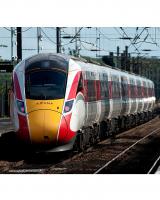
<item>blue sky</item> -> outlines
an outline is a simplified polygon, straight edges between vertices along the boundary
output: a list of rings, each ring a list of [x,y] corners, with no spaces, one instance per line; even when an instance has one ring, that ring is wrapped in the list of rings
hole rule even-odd
[[[80,54],[89,56],[94,57],[98,56],[107,55],[111,51],[115,52],[118,45],[120,48],[120,53],[124,50],[126,45],[130,46],[129,47],[129,52],[133,56],[137,56],[137,53],[140,53],[140,56],[155,56],[160,57],[160,28],[148,27],[144,29],[144,27],[137,28],[127,27],[123,27],[123,30],[119,27],[93,27],[89,28],[82,28],[80,32],[80,41],[78,41],[78,45],[80,49]],[[23,27],[22,30],[22,42],[23,54],[22,52],[23,59],[29,56],[37,53],[37,27]],[[40,52],[56,52],[56,32],[55,27],[41,27],[42,42],[40,40],[40,45],[41,49]],[[11,59],[11,34],[10,27],[0,27],[0,45],[6,45],[7,47],[0,47],[0,56],[5,59]],[[68,54],[69,49],[75,49],[75,40],[71,43],[71,39],[63,39],[63,37],[61,41],[62,43],[62,48],[64,53]],[[61,30],[62,37],[65,36],[75,36],[75,28],[64,27]],[[16,35],[14,35],[13,42],[14,51],[13,56],[16,57]],[[122,38],[126,38],[127,36],[131,39],[119,39]],[[143,51],[147,49],[152,51]],[[96,49],[99,51],[91,51]]]

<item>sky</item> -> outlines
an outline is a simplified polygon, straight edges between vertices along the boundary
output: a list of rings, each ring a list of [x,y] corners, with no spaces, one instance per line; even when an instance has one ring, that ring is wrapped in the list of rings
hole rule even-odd
[[[145,57],[149,57],[153,56],[160,57],[160,28],[148,27],[93,27],[77,27],[77,30],[81,29],[80,32],[80,39],[78,39],[77,43],[80,50],[80,55],[94,57],[100,57],[104,55],[108,55],[110,51],[115,53],[118,45],[120,48],[120,53],[124,51],[125,46],[130,46],[128,50],[131,56],[135,56],[139,55]],[[37,27],[22,27],[22,59],[37,53]],[[51,52],[56,53],[56,27],[40,27],[41,32],[40,53],[45,52]],[[11,27],[0,27],[0,54],[1,58],[6,59],[11,59]],[[75,39],[71,43],[72,38],[67,39],[62,37],[69,36],[74,37],[76,32],[74,27],[61,27],[61,38],[62,52],[68,54],[70,49],[72,50],[75,49]],[[13,27],[14,32],[13,41],[13,56],[16,57],[16,27]]]

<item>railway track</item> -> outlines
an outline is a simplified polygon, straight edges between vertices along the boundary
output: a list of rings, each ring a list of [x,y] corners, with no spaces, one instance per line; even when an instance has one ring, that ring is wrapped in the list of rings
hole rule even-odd
[[[94,174],[104,173],[107,169],[109,166],[110,165],[112,164],[117,160],[128,152],[134,147],[138,144],[145,140],[146,139],[150,136],[152,136],[152,135],[160,132],[160,128],[157,128],[157,129],[148,134],[142,138],[138,140],[133,144],[124,150],[112,159],[109,161],[95,172]],[[149,172],[153,171],[153,169],[157,163],[160,159],[160,157],[159,157],[151,168],[148,173],[151,173]]]
[[[149,170],[147,174],[155,174],[157,170],[160,165],[160,156],[158,156],[158,157],[154,162],[150,169]]]
[[[79,173],[92,173],[90,174],[97,173],[147,173],[149,170],[149,166],[145,172],[144,167],[139,171],[130,167],[130,160],[137,162],[136,161],[136,156],[145,152],[148,144],[153,149],[151,152],[150,157],[153,156],[151,162],[153,165],[153,160],[155,160],[155,156],[151,155],[156,151],[160,154],[159,150],[157,150],[160,143],[160,128],[155,128],[160,126],[160,121],[157,117],[149,122],[115,136],[115,138],[109,138],[99,143],[93,147],[86,150],[85,152],[77,154],[65,153],[33,154],[26,152],[26,149],[22,152],[21,147],[17,148],[17,145],[13,139],[12,142],[12,146],[8,141],[7,146],[5,141],[0,141],[5,147],[0,146],[0,173],[19,174],[33,174],[37,173],[40,174],[46,174]],[[11,149],[16,147],[16,149],[11,153]],[[139,164],[143,161],[139,160]],[[10,147],[10,149],[7,148]]]
[[[76,173],[80,174],[81,173],[85,173],[89,174],[96,173],[104,173],[104,174],[108,173],[115,174],[115,173],[130,174],[141,173],[139,174],[147,173],[148,170],[156,156],[160,153],[159,145],[160,143],[160,129],[155,128],[160,125],[159,119],[154,119],[154,120],[135,128],[118,135],[116,138],[108,139],[98,144],[91,150],[79,157],[74,159],[70,162],[64,164],[62,163],[56,167],[52,167],[45,172],[48,173],[70,173],[68,174]]]
[[[16,174],[41,174],[46,173],[46,171],[52,167],[52,168],[59,169],[57,168],[59,164],[64,164],[70,162],[72,162],[72,160],[76,159],[86,153],[92,149],[92,147],[89,148],[85,150],[87,151],[78,153],[76,152],[67,152],[49,153],[40,153],[32,154],[31,157],[24,160],[21,160],[8,167],[3,170],[3,173]],[[62,170],[64,169],[60,169],[58,170]]]

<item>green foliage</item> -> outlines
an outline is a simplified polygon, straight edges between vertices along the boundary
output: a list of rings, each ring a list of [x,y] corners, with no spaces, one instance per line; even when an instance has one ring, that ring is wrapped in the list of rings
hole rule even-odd
[[[0,94],[4,93],[6,89],[6,85],[7,86],[7,90],[11,85],[11,73],[0,73]]]

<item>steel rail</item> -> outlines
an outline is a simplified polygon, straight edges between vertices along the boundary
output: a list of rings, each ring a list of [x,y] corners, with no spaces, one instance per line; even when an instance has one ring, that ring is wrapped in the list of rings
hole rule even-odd
[[[160,130],[160,128],[159,128],[155,130],[145,136],[144,137],[137,141],[129,147],[124,150],[112,159],[109,161],[95,172],[93,173],[96,174],[97,174],[105,168],[107,167],[116,160],[132,148],[139,143],[151,135],[156,134],[154,133]]]
[[[152,174],[153,173],[157,170],[158,166],[157,165],[160,160],[160,156],[159,156],[154,163],[150,169],[147,173],[148,174]]]

